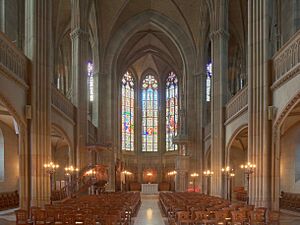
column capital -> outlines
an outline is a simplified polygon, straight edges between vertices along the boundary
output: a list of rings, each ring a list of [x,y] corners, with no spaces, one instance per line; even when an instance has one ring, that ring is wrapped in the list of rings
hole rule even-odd
[[[74,29],[73,29],[70,34],[71,39],[73,40],[77,38],[82,38],[84,40],[88,41],[89,37],[89,33],[86,31],[85,31],[79,27],[78,27]]]
[[[213,41],[218,38],[223,38],[227,40],[228,40],[230,35],[229,34],[227,30],[220,28],[220,29],[213,31],[211,31],[209,36],[210,36],[211,41]]]

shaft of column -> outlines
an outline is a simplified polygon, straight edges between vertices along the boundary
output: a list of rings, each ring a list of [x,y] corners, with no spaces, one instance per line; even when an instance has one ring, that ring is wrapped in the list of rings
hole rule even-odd
[[[229,38],[228,29],[228,0],[210,0],[211,8],[211,24],[212,22],[211,31],[212,55],[212,87],[211,110],[211,166],[212,164],[211,170],[215,173],[211,180],[211,195],[220,196],[224,195],[224,187],[221,169],[224,162],[225,146],[224,108],[228,97],[228,36]]]
[[[50,201],[50,182],[49,177],[43,167],[43,165],[51,160],[51,144],[50,140],[51,132],[51,103],[50,99],[51,89],[51,67],[52,63],[51,52],[52,34],[51,30],[52,14],[51,1],[45,0],[26,0],[25,5],[25,44],[24,48],[26,56],[31,60],[32,64],[31,91],[30,100],[32,108],[32,119],[30,122],[30,128],[31,170],[31,205],[38,206],[42,206]]]
[[[76,129],[76,159],[78,167],[82,168],[89,164],[91,160],[90,156],[86,150],[87,138],[87,118],[88,103],[87,88],[87,72],[88,54],[89,44],[88,21],[88,9],[89,1],[73,0],[71,2],[71,30],[72,52],[72,101],[75,106],[77,106]]]
[[[270,75],[271,71],[269,71],[270,47],[269,34],[270,8],[271,0],[262,1],[256,0],[254,1],[248,1],[248,86],[248,102],[249,124],[248,158],[248,161],[256,165],[256,169],[252,175],[251,175],[249,188],[250,204],[254,204],[257,206],[269,207],[271,202],[270,196],[271,190],[271,165],[270,161],[271,157],[270,126],[270,122],[267,115],[268,107],[271,103],[269,86],[270,88]]]

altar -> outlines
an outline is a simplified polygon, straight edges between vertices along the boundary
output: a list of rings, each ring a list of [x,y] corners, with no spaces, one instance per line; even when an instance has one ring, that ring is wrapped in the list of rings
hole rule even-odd
[[[158,194],[158,184],[142,184],[141,189],[141,193],[144,194]]]

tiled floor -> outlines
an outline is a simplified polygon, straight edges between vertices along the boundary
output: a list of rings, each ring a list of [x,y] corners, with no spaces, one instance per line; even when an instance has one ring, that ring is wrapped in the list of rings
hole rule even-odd
[[[158,203],[158,195],[154,196],[155,195],[142,195],[142,204],[136,218],[134,218],[134,225],[165,225],[165,223],[159,208]]]

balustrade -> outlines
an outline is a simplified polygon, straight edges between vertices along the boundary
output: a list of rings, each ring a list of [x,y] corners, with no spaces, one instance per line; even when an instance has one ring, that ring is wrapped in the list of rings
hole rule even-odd
[[[51,95],[51,102],[53,106],[54,106],[63,113],[69,118],[74,121],[76,121],[76,107],[72,104],[70,100],[65,97],[55,86],[52,86]]]
[[[10,72],[18,78],[27,83],[28,79],[27,74],[27,70],[28,60],[21,50],[20,50],[8,39],[4,33],[0,32],[0,67],[4,68]]]
[[[300,30],[293,35],[291,39],[288,40],[274,56],[273,59],[273,83],[274,83],[280,80],[285,77],[288,78],[290,74],[291,75],[290,71],[292,72],[292,69],[299,64],[300,58]],[[293,74],[297,74],[298,73],[291,73]]]
[[[248,86],[246,86],[238,92],[234,97],[230,99],[226,106],[226,113],[225,111],[226,117],[226,121],[230,120],[232,118],[247,107],[248,105]]]
[[[88,124],[88,134],[93,140],[97,140],[97,128],[89,119]]]

